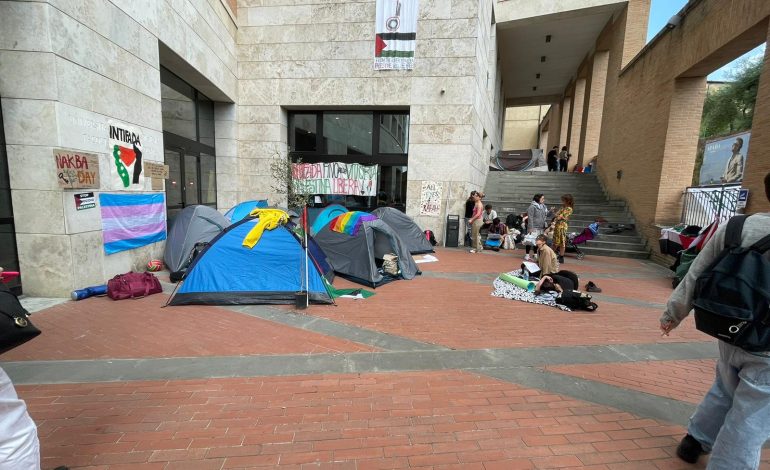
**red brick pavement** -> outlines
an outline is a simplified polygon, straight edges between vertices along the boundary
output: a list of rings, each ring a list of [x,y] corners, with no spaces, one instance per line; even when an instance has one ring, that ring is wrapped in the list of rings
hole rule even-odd
[[[370,347],[345,340],[297,329],[215,307],[191,306],[161,308],[168,298],[164,293],[142,299],[115,302],[106,298],[93,298],[77,302],[68,302],[35,314],[31,318],[44,333],[34,340],[0,356],[5,361],[115,358],[173,357],[341,352],[372,351]]]
[[[64,464],[77,468],[100,469],[215,469],[252,468],[301,469],[335,468],[366,469],[402,468],[423,469],[539,469],[544,468],[657,469],[704,468],[685,465],[672,456],[682,428],[600,406],[459,371],[200,380],[194,381],[141,382],[26,386],[18,387],[39,427],[45,469]]]
[[[678,361],[648,361],[629,363],[616,363],[548,366],[544,368],[550,371],[600,382],[692,403],[699,403],[712,384],[714,377],[715,360],[680,360]]]
[[[312,306],[307,310],[309,314],[345,323],[459,349],[619,344],[670,342],[709,341],[708,337],[696,331],[691,319],[687,320],[668,337],[662,339],[658,330],[660,310],[599,301],[600,306],[596,313],[563,312],[555,308],[492,297],[492,286],[462,281],[422,277],[409,281],[399,281],[377,288],[375,296],[365,300],[339,299],[339,307]],[[352,287],[357,285],[343,280],[336,280],[335,287]],[[494,258],[482,254],[475,257]]]

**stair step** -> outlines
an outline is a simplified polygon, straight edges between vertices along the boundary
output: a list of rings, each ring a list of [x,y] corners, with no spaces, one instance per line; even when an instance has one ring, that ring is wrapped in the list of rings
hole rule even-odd
[[[649,251],[623,250],[607,249],[599,248],[581,247],[581,251],[583,251],[586,256],[601,256],[625,258],[640,259],[648,259],[650,255]]]
[[[599,238],[589,241],[582,245],[588,248],[596,248],[629,251],[644,251],[646,248],[645,244],[640,242],[634,243],[630,243],[613,241],[609,241],[600,236]]]

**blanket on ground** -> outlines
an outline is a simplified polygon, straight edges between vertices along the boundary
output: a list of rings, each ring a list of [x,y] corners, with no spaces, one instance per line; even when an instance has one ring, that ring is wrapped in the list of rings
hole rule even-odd
[[[494,289],[492,296],[498,297],[530,303],[545,305],[557,308],[564,311],[570,312],[571,310],[565,306],[555,303],[556,293],[544,293],[540,295],[536,295],[524,289],[504,281],[498,276],[493,282]],[[521,270],[513,270],[507,274],[521,278]]]

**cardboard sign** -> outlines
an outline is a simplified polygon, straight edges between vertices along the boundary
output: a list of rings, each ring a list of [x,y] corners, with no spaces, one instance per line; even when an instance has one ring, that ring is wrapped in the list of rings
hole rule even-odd
[[[95,197],[93,192],[89,192],[85,193],[78,193],[74,194],[75,206],[77,211],[95,208],[96,206],[95,201]]]
[[[169,166],[159,163],[150,161],[146,161],[143,165],[145,177],[155,178],[162,179],[168,179],[170,170]]]
[[[423,181],[421,189],[420,208],[420,215],[435,216],[439,216],[441,208],[441,198],[443,190],[443,185],[441,182]]]
[[[54,149],[53,154],[55,161],[58,184],[60,188],[75,189],[98,189],[100,186],[99,157],[95,154],[68,150],[64,149]]]

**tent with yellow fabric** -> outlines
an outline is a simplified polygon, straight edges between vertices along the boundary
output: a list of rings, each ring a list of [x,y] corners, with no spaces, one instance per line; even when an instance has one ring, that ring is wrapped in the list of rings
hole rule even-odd
[[[330,283],[333,279],[333,271],[324,254],[312,238],[308,236],[307,281],[306,276],[306,261],[302,229],[272,209],[261,209],[229,227],[213,240],[195,260],[188,270],[182,284],[170,301],[169,305],[203,304],[222,305],[245,304],[290,304],[295,302],[295,292],[308,291],[310,303],[321,304],[333,303],[324,278]]]

